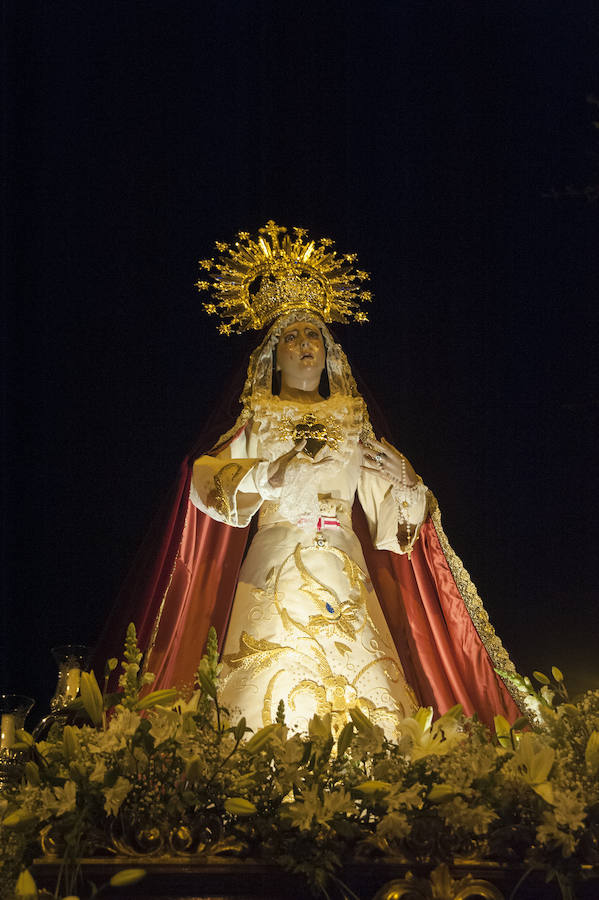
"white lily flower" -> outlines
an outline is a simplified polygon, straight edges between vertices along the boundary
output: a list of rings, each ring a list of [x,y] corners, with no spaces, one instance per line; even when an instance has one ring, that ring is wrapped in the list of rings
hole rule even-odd
[[[543,743],[539,736],[529,732],[525,732],[521,736],[518,747],[512,758],[520,777],[550,804],[554,804],[553,787],[549,782],[548,778],[555,760],[555,750]]]
[[[105,798],[104,807],[105,811],[110,815],[116,816],[122,803],[132,787],[131,783],[124,777],[119,776],[112,787],[103,789]]]
[[[76,808],[77,785],[71,780],[65,782],[64,787],[54,787],[54,794],[57,800],[56,815],[59,816]]]
[[[402,734],[406,734],[411,738],[412,744],[409,754],[414,761],[429,755],[444,755],[451,751],[458,743],[465,739],[465,735],[461,732],[458,717],[462,708],[458,706],[451,709],[432,724],[432,708],[420,708],[414,716],[402,720],[400,727]]]

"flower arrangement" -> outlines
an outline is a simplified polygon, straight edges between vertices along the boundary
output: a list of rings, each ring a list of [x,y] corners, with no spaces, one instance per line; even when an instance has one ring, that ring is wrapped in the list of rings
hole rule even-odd
[[[182,698],[175,689],[147,693],[152,676],[141,673],[142,658],[133,625],[129,625],[117,694],[107,693],[108,677],[119,663],[108,660],[103,691],[92,673],[82,673],[80,698],[75,702],[86,722],[78,726],[55,723],[45,739],[36,743],[28,732],[19,731],[20,746],[27,753],[22,779],[0,795],[0,898],[36,896],[30,868],[33,859],[44,854],[62,858],[55,898],[82,892],[78,860],[110,851],[141,858],[145,855],[234,856],[273,861],[304,877],[315,895],[331,896],[345,860],[392,858],[441,864],[462,857],[526,863],[530,870],[541,868],[559,881],[564,897],[584,864],[599,864],[599,690],[589,691],[576,701],[569,699],[561,672],[554,667],[551,678],[535,672],[540,688],[537,692],[529,679],[519,679],[543,727],[531,730],[525,718],[511,725],[498,715],[494,736],[474,717],[466,719],[458,706],[434,721],[430,708],[402,721],[400,742],[393,742],[356,707],[340,733],[333,736],[329,717],[311,719],[308,736],[289,733],[282,704],[275,722],[252,734],[243,717],[236,721],[219,705],[217,640],[213,629],[196,675],[196,691]],[[143,873],[135,869],[115,875],[114,883],[132,881]]]

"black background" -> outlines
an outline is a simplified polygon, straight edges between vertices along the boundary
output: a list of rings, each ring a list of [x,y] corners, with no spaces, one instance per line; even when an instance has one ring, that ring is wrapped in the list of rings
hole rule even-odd
[[[131,0],[15,2],[4,3],[7,287],[11,301],[4,336],[5,404],[3,643],[0,690],[30,693],[41,715],[56,681],[49,647],[69,641],[93,643],[148,524],[182,459],[254,338],[219,338],[194,289],[198,259],[212,254],[214,240],[230,240],[238,230],[254,231],[269,218],[328,236],[372,273],[371,325],[338,328],[336,333],[392,425],[392,435],[439,498],[446,531],[477,585],[493,622],[522,672],[560,664],[575,689],[599,684],[597,657],[597,418],[599,393],[597,351],[597,204],[561,193],[597,181],[597,110],[585,98],[598,90],[599,6],[592,2],[460,2],[278,3],[267,0]]]

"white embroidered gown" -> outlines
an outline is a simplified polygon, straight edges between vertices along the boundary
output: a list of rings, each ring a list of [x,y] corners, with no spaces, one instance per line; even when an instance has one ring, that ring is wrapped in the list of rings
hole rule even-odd
[[[330,713],[335,734],[348,722],[348,709],[357,705],[392,738],[398,717],[410,714],[417,705],[404,674],[379,603],[367,573],[360,544],[351,527],[351,509],[356,489],[376,548],[401,552],[398,541],[399,503],[414,532],[422,522],[426,509],[424,485],[404,491],[392,486],[374,472],[362,469],[359,443],[364,407],[362,398],[335,397],[310,406],[270,396],[255,408],[252,422],[218,455],[200,457],[194,464],[191,501],[211,517],[242,528],[258,512],[258,528],[241,569],[223,653],[222,705],[244,715],[254,730],[275,720],[279,701],[284,701],[286,722],[295,731],[306,733],[311,716]],[[292,448],[298,437],[313,433],[327,440],[313,459],[302,453],[288,466],[282,488],[273,488],[266,479],[268,464]]]

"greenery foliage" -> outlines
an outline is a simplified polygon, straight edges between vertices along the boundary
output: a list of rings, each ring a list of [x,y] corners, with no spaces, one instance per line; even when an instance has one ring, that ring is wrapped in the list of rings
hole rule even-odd
[[[0,795],[0,897],[31,896],[30,864],[37,855],[52,854],[64,860],[54,896],[95,895],[79,878],[78,860],[112,850],[141,858],[148,854],[232,856],[272,860],[305,878],[315,895],[331,896],[344,861],[393,857],[439,864],[461,857],[525,863],[559,879],[565,895],[584,863],[599,864],[599,691],[589,691],[574,702],[568,696],[561,671],[554,667],[551,678],[535,672],[541,687],[537,693],[528,679],[521,680],[542,727],[530,728],[524,718],[511,725],[498,715],[494,736],[475,718],[465,718],[458,705],[433,722],[432,709],[422,709],[402,722],[400,742],[394,743],[356,707],[340,734],[332,734],[330,717],[313,717],[307,735],[292,734],[285,725],[285,709],[279,704],[275,722],[254,733],[219,705],[217,637],[213,630],[196,675],[197,690],[185,697],[172,690],[144,693],[153,677],[143,673],[133,625],[128,630],[118,694],[101,691],[92,672],[82,679],[81,700],[90,723],[77,727],[56,723],[44,741],[35,742],[25,731],[18,734],[27,756],[20,781]],[[117,666],[115,660],[108,661],[106,675]]]

